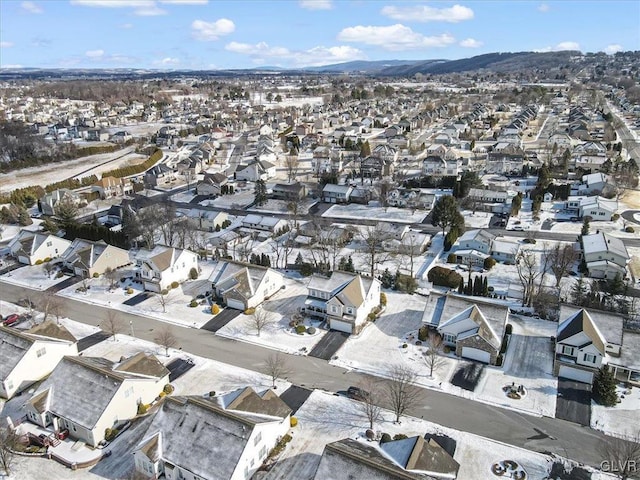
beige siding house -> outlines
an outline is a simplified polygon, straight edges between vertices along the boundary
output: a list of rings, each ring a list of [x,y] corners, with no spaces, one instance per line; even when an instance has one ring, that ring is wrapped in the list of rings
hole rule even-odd
[[[95,274],[102,275],[107,268],[116,269],[122,267],[131,263],[128,251],[105,243],[104,241],[93,241],[81,239],[75,239],[70,246],[64,253],[61,258],[68,267],[73,269],[75,274],[82,277],[91,277]]]

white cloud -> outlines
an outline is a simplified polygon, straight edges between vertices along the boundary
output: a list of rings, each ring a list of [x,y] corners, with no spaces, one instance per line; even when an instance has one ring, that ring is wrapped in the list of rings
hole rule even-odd
[[[390,51],[398,51],[423,48],[443,47],[455,43],[455,38],[449,34],[442,34],[434,36],[426,36],[420,33],[414,31],[410,28],[401,24],[397,24],[389,26],[358,26],[345,28],[338,35],[338,40],[342,41],[360,43],[378,46]]]
[[[85,52],[85,56],[89,57],[90,58],[99,58],[103,57],[105,52],[101,49],[96,49],[98,50],[90,50]]]
[[[608,54],[614,54],[617,52],[623,51],[623,47],[621,45],[617,44],[611,44],[606,47],[605,46],[604,52]]]
[[[29,13],[35,14],[39,14],[43,13],[43,9],[38,5],[32,1],[23,1],[21,4],[22,9]]]
[[[164,9],[159,8],[155,0],[72,0],[69,2],[73,5],[101,8],[130,8],[134,9],[133,14],[140,16],[154,16],[163,15],[167,13]]]
[[[209,22],[201,20],[197,20],[193,21],[191,26],[192,30],[192,34],[197,40],[206,41],[212,41],[217,40],[222,36],[228,35],[235,31],[235,25],[233,21],[222,17],[214,22]]]
[[[302,8],[310,10],[328,10],[333,8],[332,0],[300,0],[298,5]]]
[[[179,65],[180,63],[180,59],[176,58],[169,57],[165,57],[165,58],[159,60],[153,61],[154,65],[163,66],[172,66]]]
[[[13,46],[14,45],[13,42],[5,41],[0,41],[0,48],[9,48]]]
[[[118,28],[125,29],[129,29],[133,28],[134,25],[131,23],[127,23],[120,25],[120,27]]]
[[[472,9],[456,4],[451,7],[445,8],[436,8],[424,5],[424,6],[399,7],[395,6],[384,6],[380,13],[395,20],[412,22],[441,22],[456,23],[474,18],[474,13]]]
[[[541,53],[548,52],[556,51],[573,50],[580,50],[580,46],[579,43],[571,41],[565,41],[561,42],[554,47],[543,47],[545,48],[534,50],[537,52],[543,52]]]
[[[478,48],[482,46],[483,42],[477,40],[472,38],[468,38],[460,42],[460,46],[467,48]]]
[[[23,68],[23,66],[19,64],[6,64],[4,65],[0,65],[0,69],[18,69]]]
[[[550,10],[550,6],[544,2],[537,7],[538,11],[545,13],[549,11]]]
[[[333,63],[337,63],[366,58],[366,55],[359,49],[349,46],[338,46],[330,47],[318,46],[305,50],[291,50],[285,47],[271,46],[264,42],[256,44],[251,44],[235,42],[231,42],[225,46],[225,50],[249,56],[257,64],[263,64],[274,59],[278,62],[283,62],[288,66],[293,66],[298,67],[324,65]]]

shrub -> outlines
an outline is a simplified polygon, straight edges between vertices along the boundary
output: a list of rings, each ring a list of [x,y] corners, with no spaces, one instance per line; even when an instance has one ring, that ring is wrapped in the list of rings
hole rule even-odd
[[[446,344],[443,348],[443,352],[446,354],[450,353],[451,351],[451,347],[447,345]]]
[[[296,417],[290,417],[290,426],[292,427],[296,427],[298,423],[298,421]]]
[[[43,262],[43,260],[39,259],[37,261],[36,259],[35,265],[41,265]]]
[[[376,314],[374,312],[370,312],[367,316],[367,319],[370,321],[374,321],[376,317]]]
[[[158,396],[158,399],[160,399],[164,398],[167,394],[163,391],[161,391]]]
[[[403,343],[402,348],[404,349],[408,348],[408,344],[407,343]]]
[[[488,257],[484,259],[483,265],[484,269],[489,270],[497,263],[495,259],[492,257]]]
[[[166,384],[163,388],[163,392],[166,394],[170,394],[173,393],[174,389],[174,387],[170,384]]]
[[[401,274],[396,274],[394,289],[401,292],[412,294],[417,290],[418,286],[417,280],[409,275]]]
[[[298,321],[296,320],[291,320],[289,323],[289,327],[291,327],[292,328],[297,326],[298,325]]]
[[[300,335],[304,333],[305,333],[306,329],[307,328],[303,325],[297,325],[295,328],[296,333]]]
[[[56,278],[60,278],[64,276],[63,272],[62,271],[58,271],[55,277]]]
[[[195,268],[191,268],[190,271],[189,276],[191,280],[196,280],[198,277],[198,270],[194,267]]]
[[[42,261],[45,262],[49,262],[53,259],[50,257],[44,257],[46,258]]]
[[[287,443],[291,441],[292,437],[288,434],[285,434],[274,448],[270,451],[269,456],[270,457],[274,457],[281,453],[284,449],[285,448]]]
[[[440,266],[436,266],[429,270],[428,276],[428,280],[435,285],[443,286],[451,288],[458,288],[462,279],[461,275],[454,271]]]
[[[456,257],[455,253],[449,253],[447,257],[447,263],[456,263]]]
[[[137,411],[138,415],[142,415],[146,414],[149,408],[149,406],[143,403],[139,403],[141,404],[138,404],[138,409]]]
[[[311,335],[316,333],[316,328],[311,326],[306,329],[306,332]]]
[[[507,324],[505,328],[505,333],[510,335],[511,333],[512,335],[513,328],[512,324]]]
[[[210,391],[209,393],[209,397],[215,397],[216,395],[216,391]]]
[[[193,298],[189,304],[190,305],[188,306],[193,308],[198,306],[198,304],[197,300],[194,299]]]
[[[612,221],[617,221],[620,217],[620,215],[616,213],[612,215]]]
[[[630,226],[628,226],[625,228],[625,232],[630,233],[634,233],[635,231],[634,227]]]
[[[130,295],[131,294],[133,294],[133,289],[130,287],[128,287],[126,291],[126,293]]]
[[[118,429],[105,428],[105,440],[110,441],[112,441],[114,439],[115,439],[119,432]]]
[[[420,341],[426,341],[426,340],[428,336],[428,327],[426,326],[421,326],[418,331],[418,337]]]
[[[94,272],[92,276],[94,277],[92,278],[99,278],[99,274],[98,272]]]
[[[375,438],[375,433],[373,430],[369,429],[367,429],[365,433],[367,439],[372,440]]]
[[[416,346],[420,346],[422,345],[422,341],[421,340],[417,340],[415,343]]]
[[[252,308],[247,308],[244,312],[245,315],[251,315],[255,313],[255,308],[251,307]]]
[[[171,288],[174,289],[175,289],[179,287],[179,283],[176,281],[175,281],[171,283]]]
[[[211,307],[211,312],[213,315],[217,315],[220,311],[220,307],[216,304],[213,304]]]
[[[400,440],[409,438],[407,436],[407,435],[400,433],[395,435],[394,434],[393,440]]]
[[[162,290],[161,290],[160,294],[163,295],[168,295],[169,291],[169,289],[164,289]]]
[[[488,290],[489,292],[493,292],[494,291],[494,287],[492,286],[488,286]]]
[[[384,433],[381,435],[380,444],[387,443],[392,441],[392,437],[387,433]]]
[[[503,363],[503,355],[501,354],[500,353],[497,357],[496,362],[496,366],[501,367]]]
[[[380,305],[385,306],[387,305],[387,297],[385,293],[383,292],[381,292],[380,295]]]

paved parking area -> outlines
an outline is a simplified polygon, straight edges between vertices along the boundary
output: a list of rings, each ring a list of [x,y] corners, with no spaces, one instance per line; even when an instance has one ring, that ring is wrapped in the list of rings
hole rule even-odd
[[[585,426],[590,426],[591,406],[591,385],[584,383],[570,380],[560,377],[558,380],[558,390],[556,406],[556,418],[573,422]]]
[[[137,305],[150,298],[153,294],[150,292],[142,292],[138,294],[137,294],[123,302],[124,305],[133,306]]]
[[[474,362],[466,363],[458,369],[451,378],[450,383],[463,389],[470,391],[474,391],[484,371],[485,366],[486,365]]]
[[[515,376],[527,378],[543,378],[552,374],[553,364],[553,349],[551,339],[546,337],[512,334],[510,337],[505,364],[505,373]]]
[[[349,337],[348,333],[336,331],[329,331],[314,347],[309,354],[310,356],[326,360],[330,360]]]
[[[83,351],[105,340],[111,336],[109,334],[101,330],[93,334],[83,338],[79,340],[77,345],[79,352]]]
[[[313,391],[302,387],[292,385],[285,391],[280,395],[281,400],[283,400],[292,410],[292,414],[295,414],[300,407],[301,407],[311,394]]]
[[[216,332],[228,324],[232,320],[242,313],[241,311],[229,308],[226,308],[223,310],[201,327],[201,329],[213,332]]]
[[[168,364],[166,366],[170,373],[169,380],[173,381],[187,373],[190,369],[194,367],[194,362],[189,359],[185,359],[179,358],[172,361]]]

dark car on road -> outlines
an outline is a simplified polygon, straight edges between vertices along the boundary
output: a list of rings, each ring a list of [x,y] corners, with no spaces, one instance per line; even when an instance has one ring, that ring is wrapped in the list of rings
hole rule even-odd
[[[358,387],[352,386],[350,386],[347,390],[347,396],[352,399],[362,401],[364,401],[368,399],[370,395],[370,393]]]

